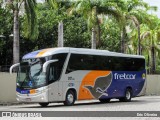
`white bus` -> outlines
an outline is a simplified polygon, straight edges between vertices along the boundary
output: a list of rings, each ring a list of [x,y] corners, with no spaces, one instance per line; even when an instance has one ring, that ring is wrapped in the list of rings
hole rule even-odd
[[[111,99],[115,98],[121,101],[131,101],[131,98],[140,95],[145,83],[146,74],[145,65],[145,59],[143,56],[118,53],[104,50],[100,50],[77,48],[65,48],[51,48],[39,50],[24,55],[21,62],[11,66],[10,71],[12,73],[13,68],[18,67],[16,86],[16,94],[18,102],[34,102],[39,103],[42,107],[46,106],[50,103],[55,102],[64,102],[64,105],[73,105],[76,100],[81,100],[98,99],[102,102],[109,102]]]

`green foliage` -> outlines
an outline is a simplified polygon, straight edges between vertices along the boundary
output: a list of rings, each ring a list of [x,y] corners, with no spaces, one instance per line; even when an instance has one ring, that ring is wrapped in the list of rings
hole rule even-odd
[[[101,42],[99,46],[99,49],[104,49],[117,52],[120,52],[120,46],[119,48],[120,44],[120,38],[121,38],[120,34],[118,34],[116,33],[120,33],[120,29],[117,22],[116,23],[114,19],[107,19],[101,26]]]
[[[58,31],[57,25],[61,17],[59,14],[57,17],[57,12],[52,10],[48,4],[38,4],[37,9],[38,26],[39,32],[39,36],[37,40],[29,40],[28,38],[28,42],[24,41],[22,41],[26,44],[30,43],[31,45],[29,46],[30,48],[26,50],[22,47],[20,48],[23,49],[24,49],[22,53],[26,53],[30,51],[44,48],[53,47],[57,47]],[[82,17],[78,16],[68,16],[64,17],[63,16],[64,24],[64,46],[69,47],[86,47],[90,48],[90,34],[87,29],[87,25],[85,20]],[[23,21],[22,23],[22,27],[23,25],[25,21]],[[22,34],[24,38],[24,33],[22,33]],[[62,9],[61,9],[62,11],[64,10]]]
[[[65,42],[64,46],[69,47],[84,48],[89,48],[91,47],[90,34],[87,29],[87,25],[83,17],[78,17],[80,16],[75,17],[71,16],[73,17],[68,17],[64,22],[64,41],[65,39],[64,44]]]
[[[13,25],[12,18],[13,20],[13,18],[11,14],[8,10],[3,8],[0,6],[0,35],[7,34],[9,31],[10,33],[11,28]]]
[[[156,53],[155,54],[156,61],[155,63],[157,72],[160,72],[160,52],[159,48],[160,40],[160,20],[156,17],[148,14],[146,10],[156,10],[157,8],[149,5],[143,2],[143,0],[81,0],[77,0],[78,2],[71,7],[75,1],[69,2],[69,0],[47,0],[47,3],[39,4],[38,3],[36,8],[35,1],[30,0],[29,6],[33,6],[33,9],[27,8],[27,13],[33,13],[31,14],[26,14],[23,16],[19,16],[20,24],[20,55],[21,57],[25,54],[34,50],[52,47],[57,47],[58,33],[58,23],[63,20],[64,30],[64,46],[67,47],[87,48],[91,48],[91,28],[94,27],[96,28],[96,36],[100,35],[100,39],[97,42],[97,49],[103,49],[118,52],[120,52],[122,27],[128,27],[130,32],[127,31],[125,34],[125,44],[127,53],[133,54],[137,54],[138,42],[138,36],[137,27],[139,24],[140,29],[142,53],[146,58],[146,62],[148,70],[152,67],[150,63],[151,59],[151,45],[154,45]],[[13,23],[13,18],[10,12],[6,9],[0,8],[0,35],[3,35],[7,37],[0,38],[0,56],[1,58],[0,65],[5,64],[11,64],[12,60],[12,40],[14,39],[8,36],[12,33]],[[73,12],[74,10],[78,12],[71,15],[67,11]],[[36,19],[31,19],[34,15]],[[27,3],[27,0],[24,1]],[[73,10],[73,7],[76,8]],[[34,9],[36,10],[34,13]]]
[[[57,25],[59,20],[59,16],[56,15],[56,11],[55,13],[54,11],[50,9],[48,10],[49,7],[46,3],[45,5],[41,4],[41,5],[39,4],[38,8],[39,10],[37,15],[38,17],[39,34],[38,40],[40,42],[37,44],[38,48],[52,47],[56,46],[57,38]]]
[[[145,17],[150,21],[153,21],[150,23],[148,22],[147,24],[143,23],[140,25],[141,29],[141,47],[142,55],[144,55],[146,59],[147,63],[148,72],[151,73],[155,72],[154,71],[158,72],[156,71],[160,72],[159,69],[160,64],[159,60],[160,56],[160,45],[159,47],[160,39],[159,40],[160,32],[160,19],[156,16],[152,15],[149,15]],[[137,45],[137,35],[136,28],[135,30],[134,28],[130,34],[130,43],[132,46],[132,54],[134,54],[136,53]]]
[[[32,46],[33,46],[31,50],[30,48],[30,51],[38,49],[41,49],[47,47],[52,47],[56,46],[57,38],[57,25],[59,20],[59,16],[57,16],[55,12],[53,12],[48,5],[49,4],[38,4],[37,9],[37,15],[38,23],[37,23],[39,34],[38,38],[35,40],[27,39],[32,42]],[[24,32],[22,34],[24,38],[25,34],[24,30],[23,29],[22,31]],[[24,23],[25,25],[25,19],[22,24],[22,27]]]
[[[25,30],[25,36],[31,39],[37,39],[38,35],[38,29],[37,22],[36,7],[36,0],[24,0],[25,14],[25,20],[26,20],[24,25],[25,27],[24,32]]]
[[[8,65],[11,63],[12,55],[12,38],[9,37],[9,36],[12,32],[13,21],[11,20],[13,19],[12,14],[7,10],[9,9],[5,9],[1,7],[1,3],[0,6],[0,36],[1,34],[0,41],[0,60],[1,58],[0,62],[0,66],[3,65],[9,64]]]

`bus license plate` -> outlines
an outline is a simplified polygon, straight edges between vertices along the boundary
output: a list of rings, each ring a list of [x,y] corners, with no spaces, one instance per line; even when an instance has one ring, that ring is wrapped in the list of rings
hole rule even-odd
[[[31,102],[31,98],[26,98],[26,102]]]

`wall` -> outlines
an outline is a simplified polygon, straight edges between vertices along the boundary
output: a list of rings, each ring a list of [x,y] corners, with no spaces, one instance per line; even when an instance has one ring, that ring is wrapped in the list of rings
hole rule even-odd
[[[9,73],[1,72],[0,73],[0,103],[17,102],[16,101],[16,75],[15,73],[11,75]]]
[[[16,75],[15,73],[11,75],[9,73],[1,72],[0,73],[0,103],[9,103],[16,102]],[[147,82],[146,91],[146,95],[160,95],[160,75],[147,75]]]
[[[146,89],[147,87],[146,91],[146,95],[160,95],[160,75],[147,75],[147,85]]]

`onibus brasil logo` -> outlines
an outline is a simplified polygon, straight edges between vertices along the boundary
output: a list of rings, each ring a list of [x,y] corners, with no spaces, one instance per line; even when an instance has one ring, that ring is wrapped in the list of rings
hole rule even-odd
[[[2,112],[2,117],[42,117],[42,114],[39,112]]]

